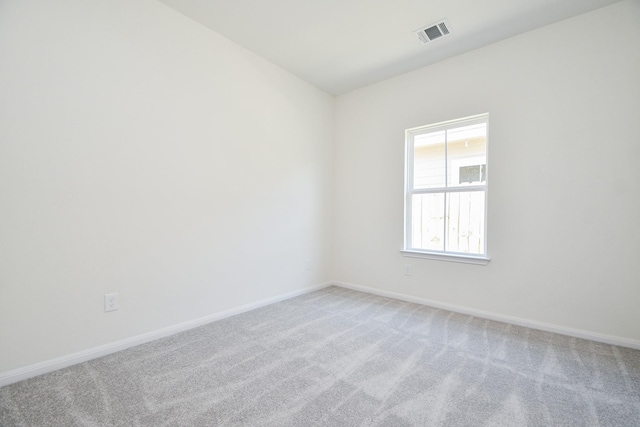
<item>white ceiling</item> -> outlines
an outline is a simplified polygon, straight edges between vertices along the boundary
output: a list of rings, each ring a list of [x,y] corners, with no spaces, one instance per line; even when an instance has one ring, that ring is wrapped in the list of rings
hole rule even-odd
[[[170,0],[159,1],[287,70],[330,94],[336,95],[410,71],[485,45],[613,3],[620,0]],[[452,34],[424,45],[418,42],[412,31],[446,17],[452,29]],[[594,36],[601,30],[594,29]]]

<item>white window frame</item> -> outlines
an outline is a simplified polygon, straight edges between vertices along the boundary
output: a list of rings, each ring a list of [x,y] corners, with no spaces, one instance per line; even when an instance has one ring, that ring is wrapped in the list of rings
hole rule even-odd
[[[405,185],[404,248],[400,251],[404,256],[476,264],[487,265],[490,259],[488,255],[488,231],[487,227],[488,217],[489,145],[489,113],[477,115],[405,130]],[[446,241],[444,246],[445,250],[440,251],[420,249],[412,247],[412,199],[415,194],[445,194],[445,199],[447,194],[457,192],[468,192],[470,191],[484,191],[485,196],[484,205],[484,254],[474,254],[446,251]],[[444,187],[420,189],[413,188],[414,182],[414,139],[417,135],[456,128],[485,122],[487,131],[485,154],[485,183],[478,185],[449,186],[446,182]],[[466,160],[456,162],[452,167],[468,166]],[[447,223],[445,218],[445,241],[448,237],[446,233]],[[477,164],[470,160],[468,165]],[[447,163],[445,153],[445,168]],[[445,177],[448,175],[445,170]]]

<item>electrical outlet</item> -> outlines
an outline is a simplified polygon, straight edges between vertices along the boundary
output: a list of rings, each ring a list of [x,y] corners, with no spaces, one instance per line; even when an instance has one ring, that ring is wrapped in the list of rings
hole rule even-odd
[[[409,276],[413,275],[412,274],[412,270],[411,265],[405,265],[404,268],[404,275]]]
[[[105,312],[114,311],[119,309],[118,297],[118,293],[111,293],[109,294],[105,294],[104,297],[105,308]]]
[[[305,268],[306,270],[310,270],[311,268],[311,259],[306,259],[305,264]]]

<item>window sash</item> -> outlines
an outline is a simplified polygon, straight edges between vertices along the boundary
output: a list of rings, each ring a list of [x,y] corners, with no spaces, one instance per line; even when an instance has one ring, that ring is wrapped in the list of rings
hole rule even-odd
[[[434,188],[416,189],[412,189],[407,192],[407,195],[410,196],[415,194],[438,193],[450,193],[461,192],[484,191],[488,190],[486,184],[480,185],[467,186],[445,187]]]
[[[411,243],[406,250],[430,253],[465,255],[473,257],[484,257],[486,253],[486,191],[479,190],[464,192],[430,192],[411,195],[407,203],[412,207],[411,220],[412,227],[409,231],[408,239]],[[441,198],[432,199],[425,205],[421,198],[413,198],[424,194],[442,195]],[[463,207],[478,203],[482,203],[482,210],[472,213]],[[481,193],[480,199],[471,195]],[[467,194],[457,199],[456,194]],[[467,251],[454,249],[467,247]],[[474,246],[477,250],[470,250]],[[418,206],[417,210],[413,209]]]

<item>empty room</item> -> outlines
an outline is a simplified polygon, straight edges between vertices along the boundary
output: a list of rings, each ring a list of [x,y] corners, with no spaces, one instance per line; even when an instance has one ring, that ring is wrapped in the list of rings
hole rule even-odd
[[[0,0],[0,426],[640,426],[640,0],[379,0],[264,0]]]

